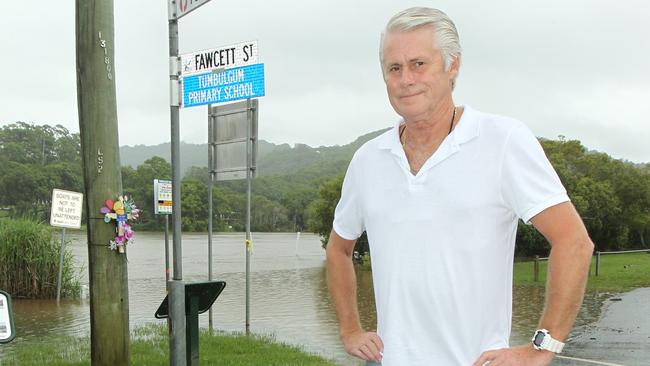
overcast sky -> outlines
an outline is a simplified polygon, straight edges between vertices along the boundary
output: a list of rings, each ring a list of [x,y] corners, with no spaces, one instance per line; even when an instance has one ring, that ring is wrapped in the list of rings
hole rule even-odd
[[[346,144],[365,133],[393,125],[398,117],[388,103],[378,61],[379,34],[390,17],[399,10],[417,5],[438,7],[452,17],[459,30],[463,52],[461,69],[454,96],[456,104],[465,104],[484,111],[515,117],[524,121],[537,136],[555,138],[559,135],[581,140],[588,148],[606,152],[615,157],[638,162],[650,162],[650,2],[639,0],[544,0],[439,1],[355,0],[303,1],[273,0],[227,1],[213,0],[179,21],[181,54],[251,40],[258,40],[260,61],[265,63],[266,95],[260,99],[260,138],[276,143],[305,143],[312,146]],[[0,22],[1,50],[0,126],[19,121],[62,125],[77,133],[74,1],[3,1],[4,20]],[[121,145],[157,144],[169,141],[168,40],[166,0],[115,0],[115,70]],[[207,106],[181,109],[181,140],[193,143],[207,143]]]

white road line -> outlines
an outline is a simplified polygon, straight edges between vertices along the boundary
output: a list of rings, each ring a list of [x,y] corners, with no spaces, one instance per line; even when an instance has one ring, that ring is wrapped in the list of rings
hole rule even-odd
[[[624,366],[626,365],[612,363],[599,361],[584,359],[571,357],[565,356],[559,356],[558,354],[557,358],[572,360],[585,362],[593,364],[603,365],[610,366]]]

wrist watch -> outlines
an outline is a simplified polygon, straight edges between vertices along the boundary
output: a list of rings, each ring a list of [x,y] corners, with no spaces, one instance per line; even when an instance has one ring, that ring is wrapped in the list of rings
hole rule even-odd
[[[551,337],[549,331],[545,329],[538,329],[533,336],[532,341],[533,347],[537,350],[547,350],[553,352],[557,354],[561,353],[565,343],[559,341]]]

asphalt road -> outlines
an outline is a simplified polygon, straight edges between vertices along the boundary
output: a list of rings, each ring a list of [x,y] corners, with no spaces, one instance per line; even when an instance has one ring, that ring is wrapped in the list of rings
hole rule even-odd
[[[568,343],[562,355],[567,358],[557,358],[552,365],[574,365],[578,366],[603,365],[650,366],[650,288],[641,288],[610,299],[610,303],[599,321],[586,328],[585,332]],[[576,359],[591,360],[583,361]]]

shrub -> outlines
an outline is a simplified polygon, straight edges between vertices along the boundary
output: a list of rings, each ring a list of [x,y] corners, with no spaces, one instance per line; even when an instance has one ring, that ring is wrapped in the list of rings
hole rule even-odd
[[[14,297],[35,298],[56,298],[60,241],[53,228],[45,224],[27,220],[6,220],[0,220],[0,287]],[[80,287],[79,274],[75,272],[72,253],[67,247],[64,254],[61,293],[61,297],[75,297],[79,295]]]

